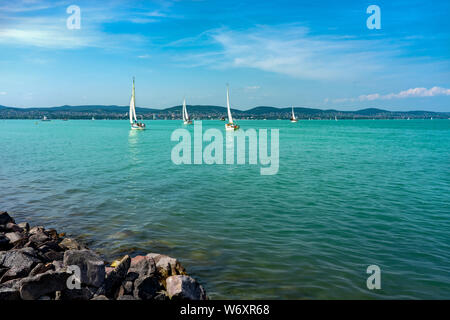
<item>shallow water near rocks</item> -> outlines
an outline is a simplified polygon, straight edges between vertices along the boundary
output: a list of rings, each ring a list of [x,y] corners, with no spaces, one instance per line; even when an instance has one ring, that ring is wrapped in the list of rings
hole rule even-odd
[[[160,252],[178,258],[191,274],[205,286],[211,298],[294,299],[450,298],[450,120],[300,121],[295,124],[285,121],[238,121],[242,128],[280,128],[280,167],[277,175],[260,176],[260,165],[174,165],[171,160],[171,149],[177,143],[170,141],[171,132],[182,127],[181,121],[147,121],[148,131],[131,132],[127,121],[52,121],[0,120],[0,209],[9,211],[18,220],[51,227],[83,240],[110,261],[126,253]],[[373,263],[382,268],[381,290],[371,291],[366,288],[366,268]],[[223,130],[223,121],[203,121],[203,129],[216,128]]]

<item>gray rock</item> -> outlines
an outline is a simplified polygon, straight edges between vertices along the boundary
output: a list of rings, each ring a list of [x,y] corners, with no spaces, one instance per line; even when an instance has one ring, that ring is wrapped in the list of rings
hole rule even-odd
[[[66,282],[70,275],[71,274],[64,272],[60,272],[50,271],[45,273],[23,279],[20,283],[20,295],[22,299],[27,300],[35,300],[43,296],[57,291],[61,291],[67,288]]]
[[[0,301],[5,301],[20,300],[20,294],[18,289],[10,288],[5,286],[1,286],[0,289]]]
[[[125,278],[127,274],[131,262],[131,258],[127,255],[121,259],[113,270],[107,274],[105,281],[105,290],[107,298],[114,298],[121,285],[122,282]]]
[[[20,277],[28,276],[27,275],[37,263],[42,262],[38,258],[34,249],[32,248],[24,248],[22,249],[14,249],[6,252],[0,256],[0,265],[10,269],[1,277],[0,283],[3,282]]]
[[[64,238],[59,244],[60,247],[65,250],[80,250],[85,248],[75,240],[70,238]]]
[[[138,278],[134,283],[134,288],[133,295],[136,299],[149,300],[155,297],[160,289],[161,291],[161,286],[156,275],[151,275],[149,276],[143,276]]]
[[[93,297],[95,293],[95,289],[88,287],[83,287],[80,289],[68,289],[68,288],[62,291],[61,292],[59,299],[62,300],[78,300],[76,301],[85,300],[89,300]]]
[[[90,300],[109,300],[106,296],[102,295],[97,295],[99,296],[93,296],[95,297]]]
[[[10,222],[5,225],[7,226],[5,226],[8,231],[13,232],[19,232],[19,233],[23,232],[23,229],[19,226],[16,224],[12,222]]]
[[[134,287],[134,283],[131,281],[124,281],[121,286],[119,290],[119,296],[124,295],[132,295],[133,293]]]
[[[19,290],[20,288],[20,284],[22,280],[23,279],[13,279],[8,281],[7,281],[1,284],[0,287],[5,287],[14,289]]]
[[[156,268],[161,278],[164,279],[170,276],[177,275],[186,275],[185,269],[180,264],[177,259],[161,254],[150,253],[145,256],[149,259],[155,260]]]
[[[29,241],[36,244],[40,245],[50,240],[50,238],[43,232],[35,232],[34,234],[29,237]]]
[[[0,211],[0,224],[5,225],[10,222],[13,222],[14,224],[14,219],[9,216],[7,212],[4,211]]]
[[[30,228],[29,224],[26,222],[22,222],[24,223],[19,223],[18,226],[24,230],[24,231],[29,232]]]
[[[175,275],[170,277],[166,279],[167,291],[168,296],[172,299],[177,300],[206,300],[207,298],[206,293],[202,286],[194,279],[188,276],[184,275]]]
[[[28,233],[31,235],[33,235],[39,232],[40,233],[44,233],[45,230],[44,227],[40,226],[35,226],[30,229]]]
[[[48,264],[40,263],[33,268],[29,274],[30,277],[55,269],[52,263],[46,263]]]
[[[25,236],[21,233],[19,232],[10,232],[5,234],[5,236],[9,239],[10,243],[14,244],[14,243],[23,239],[24,237]]]
[[[135,278],[139,277],[146,276],[153,274],[156,272],[156,266],[155,261],[151,258],[146,257],[148,256],[137,256],[132,259],[131,260],[131,264],[129,269],[129,273],[131,277],[135,276]],[[134,281],[135,279],[131,280]]]
[[[105,277],[105,268],[104,263],[96,253],[86,249],[81,250],[69,250],[64,253],[64,257],[63,262],[65,266],[75,265],[79,267],[81,272],[81,283],[87,285],[96,287],[100,287],[104,283]]]
[[[43,255],[46,259],[48,261],[62,260],[64,256],[64,254],[63,252],[49,251],[43,254]]]

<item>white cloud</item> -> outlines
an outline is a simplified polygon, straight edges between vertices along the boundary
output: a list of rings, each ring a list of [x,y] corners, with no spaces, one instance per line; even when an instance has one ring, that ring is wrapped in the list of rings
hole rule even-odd
[[[7,92],[3,91],[1,93],[0,91],[0,95],[7,95]]]
[[[138,58],[143,59],[147,59],[151,57],[149,54],[142,54],[144,55],[139,55]]]
[[[198,54],[193,54],[177,58],[188,62],[190,66],[206,65],[216,68],[226,68],[230,67],[243,68],[250,68],[287,75],[295,78],[312,79],[351,79],[360,78],[377,71],[382,71],[384,64],[381,62],[392,58],[396,52],[396,47],[380,40],[357,40],[347,36],[340,37],[334,36],[313,36],[307,28],[292,24],[277,26],[259,26],[252,29],[241,31],[235,31],[224,28],[214,30],[204,33],[202,40],[197,39],[193,44],[198,45],[201,40],[215,49]],[[387,48],[380,52],[380,47]],[[216,49],[218,44],[220,50]]]
[[[450,89],[435,86],[429,89],[420,87],[416,88],[411,88],[407,90],[401,91],[398,93],[392,93],[384,95],[377,93],[365,95],[361,95],[357,98],[349,98],[335,99],[332,101],[336,103],[349,102],[383,100],[398,99],[420,97],[425,97],[446,96],[450,96]]]

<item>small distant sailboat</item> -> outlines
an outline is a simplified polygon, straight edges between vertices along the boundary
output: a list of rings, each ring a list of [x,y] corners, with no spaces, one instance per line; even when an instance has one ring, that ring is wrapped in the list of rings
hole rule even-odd
[[[186,125],[192,124],[192,121],[191,121],[187,112],[186,100],[184,98],[182,110],[183,123]]]
[[[52,121],[49,119],[45,116],[44,115],[41,121]]]
[[[130,102],[129,116],[130,120],[131,128],[133,130],[145,130],[145,124],[142,122],[138,122],[137,119],[135,108],[135,80],[133,76],[132,96]]]
[[[295,117],[294,108],[292,105],[292,115],[290,121],[293,122],[298,122],[298,119]]]
[[[91,120],[94,121],[95,121],[95,117],[92,117]]]
[[[241,127],[233,122],[232,114],[231,113],[230,103],[229,92],[229,88],[227,84],[227,105],[228,119],[228,123],[225,124],[225,129],[228,131],[235,130],[237,130]]]
[[[337,116],[335,116],[335,121],[338,121]]]

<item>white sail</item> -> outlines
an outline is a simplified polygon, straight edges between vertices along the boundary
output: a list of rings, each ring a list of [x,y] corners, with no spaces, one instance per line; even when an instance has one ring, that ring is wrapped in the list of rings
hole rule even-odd
[[[228,122],[232,124],[233,123],[233,119],[232,118],[230,105],[229,90],[228,85],[227,88],[227,104],[228,118]]]
[[[130,123],[133,124],[133,120],[136,121],[137,121],[136,113],[135,108],[135,86],[134,77],[133,79],[132,96],[130,102],[130,106],[129,113]]]
[[[186,101],[184,98],[183,105],[183,111],[182,109],[183,117],[183,121],[189,121],[189,117],[187,111]]]
[[[186,121],[185,116],[185,100],[183,101],[182,110],[182,117],[183,121]]]
[[[295,120],[296,118],[295,119],[294,109],[292,105],[292,119]]]

